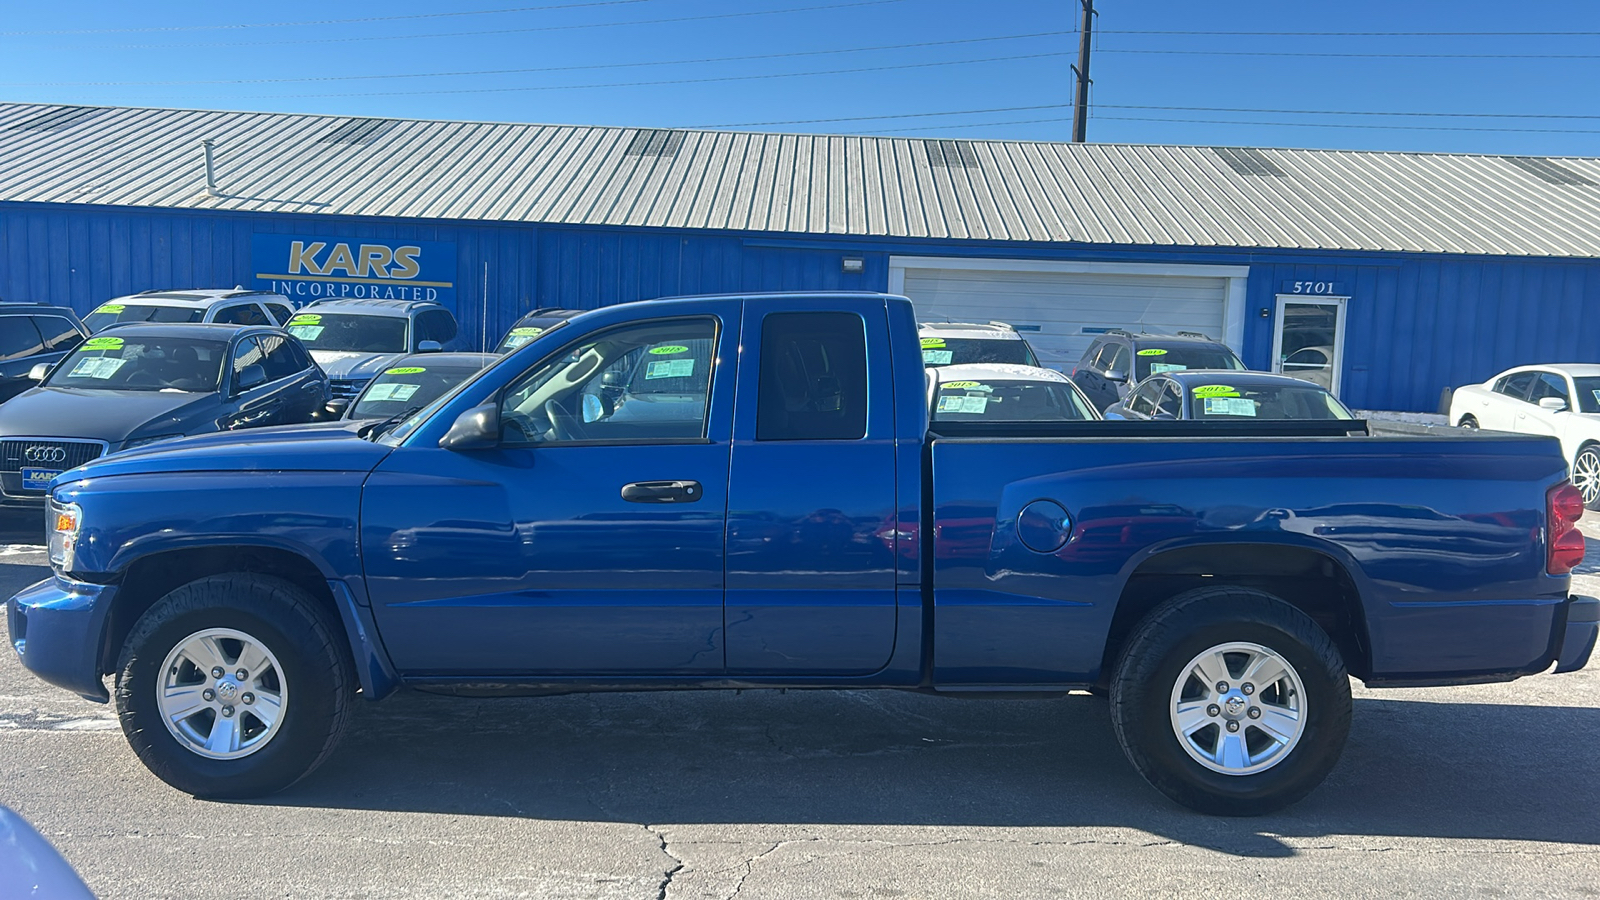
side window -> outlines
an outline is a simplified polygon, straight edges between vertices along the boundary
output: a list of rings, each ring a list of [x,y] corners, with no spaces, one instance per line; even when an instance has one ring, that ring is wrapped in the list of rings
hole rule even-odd
[[[299,340],[291,337],[283,342],[283,351],[289,354],[295,365],[295,371],[299,372],[312,367],[313,363],[309,355]]]
[[[262,349],[264,357],[263,365],[269,382],[294,376],[303,370],[287,340],[278,335],[268,335],[256,338]]]
[[[1095,367],[1098,356],[1105,346],[1102,342],[1096,341],[1090,345],[1081,358],[1078,365],[1081,368],[1091,369]]]
[[[858,440],[865,437],[867,396],[865,326],[861,316],[851,313],[773,313],[762,320],[756,437],[757,441],[820,440]]]
[[[1559,375],[1551,373],[1539,373],[1529,398],[1531,402],[1537,403],[1542,399],[1549,397],[1558,398],[1566,402],[1571,407],[1571,399],[1568,395],[1565,379]]]
[[[56,352],[69,351],[82,343],[83,337],[70,320],[59,316],[34,316],[34,323],[50,350]]]
[[[416,319],[417,329],[416,342],[427,340],[437,341],[442,345],[454,339],[457,333],[457,325],[452,315],[444,310],[428,310],[419,314]]]
[[[1521,372],[1509,376],[1501,381],[1496,387],[1497,392],[1519,400],[1526,399],[1529,389],[1539,373],[1533,372]]]
[[[1156,406],[1156,415],[1169,415],[1174,418],[1181,418],[1182,412],[1182,406],[1181,387],[1170,381],[1164,383],[1164,389]]]
[[[1155,407],[1155,399],[1162,386],[1162,381],[1148,381],[1137,389],[1127,407],[1134,413],[1148,416],[1153,414]]]
[[[245,368],[254,365],[265,365],[264,354],[258,338],[252,337],[240,341],[235,347],[232,368],[233,375],[236,384],[239,376]]]
[[[281,325],[285,324],[294,314],[292,308],[285,304],[273,302],[265,303],[266,308],[275,321],[274,324]]]
[[[1114,345],[1108,345],[1115,348],[1105,368],[1107,372],[1114,371],[1119,371],[1131,377],[1132,373],[1129,370],[1130,349],[1128,345],[1119,343]]]
[[[45,352],[44,342],[31,317],[20,315],[0,317],[0,362],[20,359]]]
[[[694,318],[635,323],[583,338],[539,363],[506,390],[501,407],[502,443],[511,446],[587,441],[642,443],[704,438],[715,358],[716,322],[711,318]]]
[[[264,325],[271,324],[262,312],[260,308],[253,303],[228,307],[218,310],[213,321],[228,324],[251,325]]]

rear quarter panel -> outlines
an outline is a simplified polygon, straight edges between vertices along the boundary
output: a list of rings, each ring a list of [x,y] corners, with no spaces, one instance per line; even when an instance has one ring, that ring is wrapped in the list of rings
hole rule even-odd
[[[1544,494],[1566,474],[1556,441],[1509,436],[1467,439],[1434,437],[1055,439],[937,439],[931,448],[936,682],[942,685],[1089,683],[1097,678],[1112,618],[1124,585],[1142,562],[1165,550],[1207,544],[1261,543],[1300,546],[1322,552],[1346,568],[1359,591],[1370,639],[1374,678],[1411,678],[1532,666],[1547,652],[1553,620],[1569,580],[1545,575]],[[1057,553],[1033,553],[1016,538],[1016,516],[1035,499],[1057,500],[1072,516],[1071,537]]]

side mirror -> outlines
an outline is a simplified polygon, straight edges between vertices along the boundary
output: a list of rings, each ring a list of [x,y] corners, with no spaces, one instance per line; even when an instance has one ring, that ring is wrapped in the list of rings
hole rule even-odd
[[[1555,412],[1559,412],[1567,410],[1568,406],[1566,400],[1558,397],[1545,397],[1538,400],[1538,405],[1543,409]]]
[[[325,404],[324,411],[324,418],[332,420],[341,419],[352,403],[351,398],[335,398],[330,400]]]
[[[31,368],[28,375],[29,379],[33,381],[40,382],[44,381],[51,371],[52,364],[48,363],[38,363]]]
[[[236,381],[236,393],[247,391],[265,384],[268,379],[264,368],[259,365],[251,365],[244,368],[239,374]]]
[[[491,401],[463,412],[455,421],[444,437],[439,442],[440,448],[456,451],[494,448],[500,442],[500,413],[498,401]]]
[[[1128,379],[1128,374],[1124,371],[1115,369],[1111,369],[1104,373],[1104,378],[1108,381],[1116,383],[1125,383]]]
[[[418,352],[440,352],[442,349],[442,344],[434,340],[424,340],[418,343]]]

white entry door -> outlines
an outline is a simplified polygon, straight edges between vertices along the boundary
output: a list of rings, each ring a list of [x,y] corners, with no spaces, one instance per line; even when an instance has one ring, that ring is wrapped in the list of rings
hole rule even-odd
[[[1338,396],[1340,392],[1343,362],[1344,323],[1346,298],[1279,296],[1273,339],[1272,371],[1318,384]]]

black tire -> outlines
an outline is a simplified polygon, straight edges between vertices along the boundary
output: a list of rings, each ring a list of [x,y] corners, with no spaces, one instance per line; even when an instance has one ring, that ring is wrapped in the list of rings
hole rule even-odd
[[[1465,429],[1476,430],[1481,427],[1475,417],[1471,415],[1466,415],[1459,421],[1458,426]]]
[[[1585,508],[1591,511],[1600,510],[1600,490],[1595,490],[1595,487],[1600,487],[1600,482],[1593,486],[1586,483],[1586,479],[1577,475],[1580,470],[1587,472],[1600,472],[1600,446],[1590,445],[1584,447],[1575,458],[1572,468],[1573,482],[1586,496],[1584,502]]]
[[[157,602],[138,619],[121,650],[114,697],[124,735],[142,762],[159,778],[180,791],[207,798],[250,798],[274,793],[305,777],[332,753],[348,721],[354,693],[353,667],[341,630],[326,609],[299,587],[274,577],[239,573],[207,577],[177,588]],[[163,722],[157,696],[167,655],[190,636],[214,627],[248,633],[275,656],[289,690],[276,732],[250,755],[234,759],[213,759],[187,748]]]
[[[1174,597],[1152,611],[1127,640],[1113,672],[1110,707],[1114,731],[1129,761],[1152,786],[1181,805],[1211,815],[1246,816],[1265,814],[1297,802],[1318,786],[1337,763],[1348,735],[1352,708],[1349,678],[1340,653],[1326,633],[1305,614],[1270,594],[1252,589],[1226,586],[1193,590]],[[1199,764],[1179,743],[1170,708],[1178,678],[1189,678],[1184,668],[1203,651],[1231,642],[1259,644],[1288,661],[1303,684],[1304,727],[1298,739],[1277,764],[1253,774],[1227,774]]]

